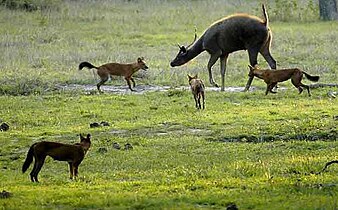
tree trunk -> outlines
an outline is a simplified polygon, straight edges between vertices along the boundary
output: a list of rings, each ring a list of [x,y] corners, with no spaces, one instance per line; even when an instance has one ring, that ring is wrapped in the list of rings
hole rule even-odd
[[[320,18],[323,20],[334,20],[338,19],[337,5],[337,1],[335,0],[319,0],[319,2]]]

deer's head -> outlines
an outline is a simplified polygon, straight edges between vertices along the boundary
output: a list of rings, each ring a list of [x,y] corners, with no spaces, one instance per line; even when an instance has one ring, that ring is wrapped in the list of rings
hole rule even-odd
[[[178,54],[176,56],[173,61],[172,60],[170,64],[171,66],[172,67],[179,66],[185,64],[187,61],[186,56],[187,58],[188,51],[191,45],[196,41],[197,37],[196,28],[195,31],[195,35],[194,40],[191,44],[186,47],[182,45],[181,47],[178,43],[179,50]]]

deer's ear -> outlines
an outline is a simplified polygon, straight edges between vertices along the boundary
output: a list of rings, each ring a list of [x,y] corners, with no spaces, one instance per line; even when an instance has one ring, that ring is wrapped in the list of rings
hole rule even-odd
[[[195,74],[194,79],[197,79],[198,78],[198,74]]]
[[[180,50],[182,53],[186,53],[187,51],[185,47],[183,45],[182,47],[181,45]]]

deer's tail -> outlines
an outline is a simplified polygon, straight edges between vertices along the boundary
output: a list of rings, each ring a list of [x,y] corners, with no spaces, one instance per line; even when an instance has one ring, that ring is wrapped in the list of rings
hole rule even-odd
[[[262,8],[264,19],[265,24],[268,29],[269,26],[269,18],[264,4],[262,4]]]
[[[312,76],[307,73],[303,71],[303,72],[308,80],[315,82],[317,82],[318,81],[320,77],[318,76]]]
[[[32,145],[29,150],[27,154],[27,156],[24,163],[22,167],[22,173],[25,173],[26,171],[29,167],[33,160],[34,148],[34,147],[36,143]]]
[[[99,68],[95,66],[88,62],[81,62],[79,65],[79,70],[80,70],[85,67],[89,68],[90,69],[94,68],[97,69]]]

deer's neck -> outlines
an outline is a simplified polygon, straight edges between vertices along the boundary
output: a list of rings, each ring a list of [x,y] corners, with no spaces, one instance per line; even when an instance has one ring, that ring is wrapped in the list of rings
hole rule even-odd
[[[198,39],[188,50],[187,48],[187,53],[185,59],[186,57],[186,62],[190,61],[191,60],[201,53],[202,52],[204,51],[202,43],[203,43],[202,39]]]

